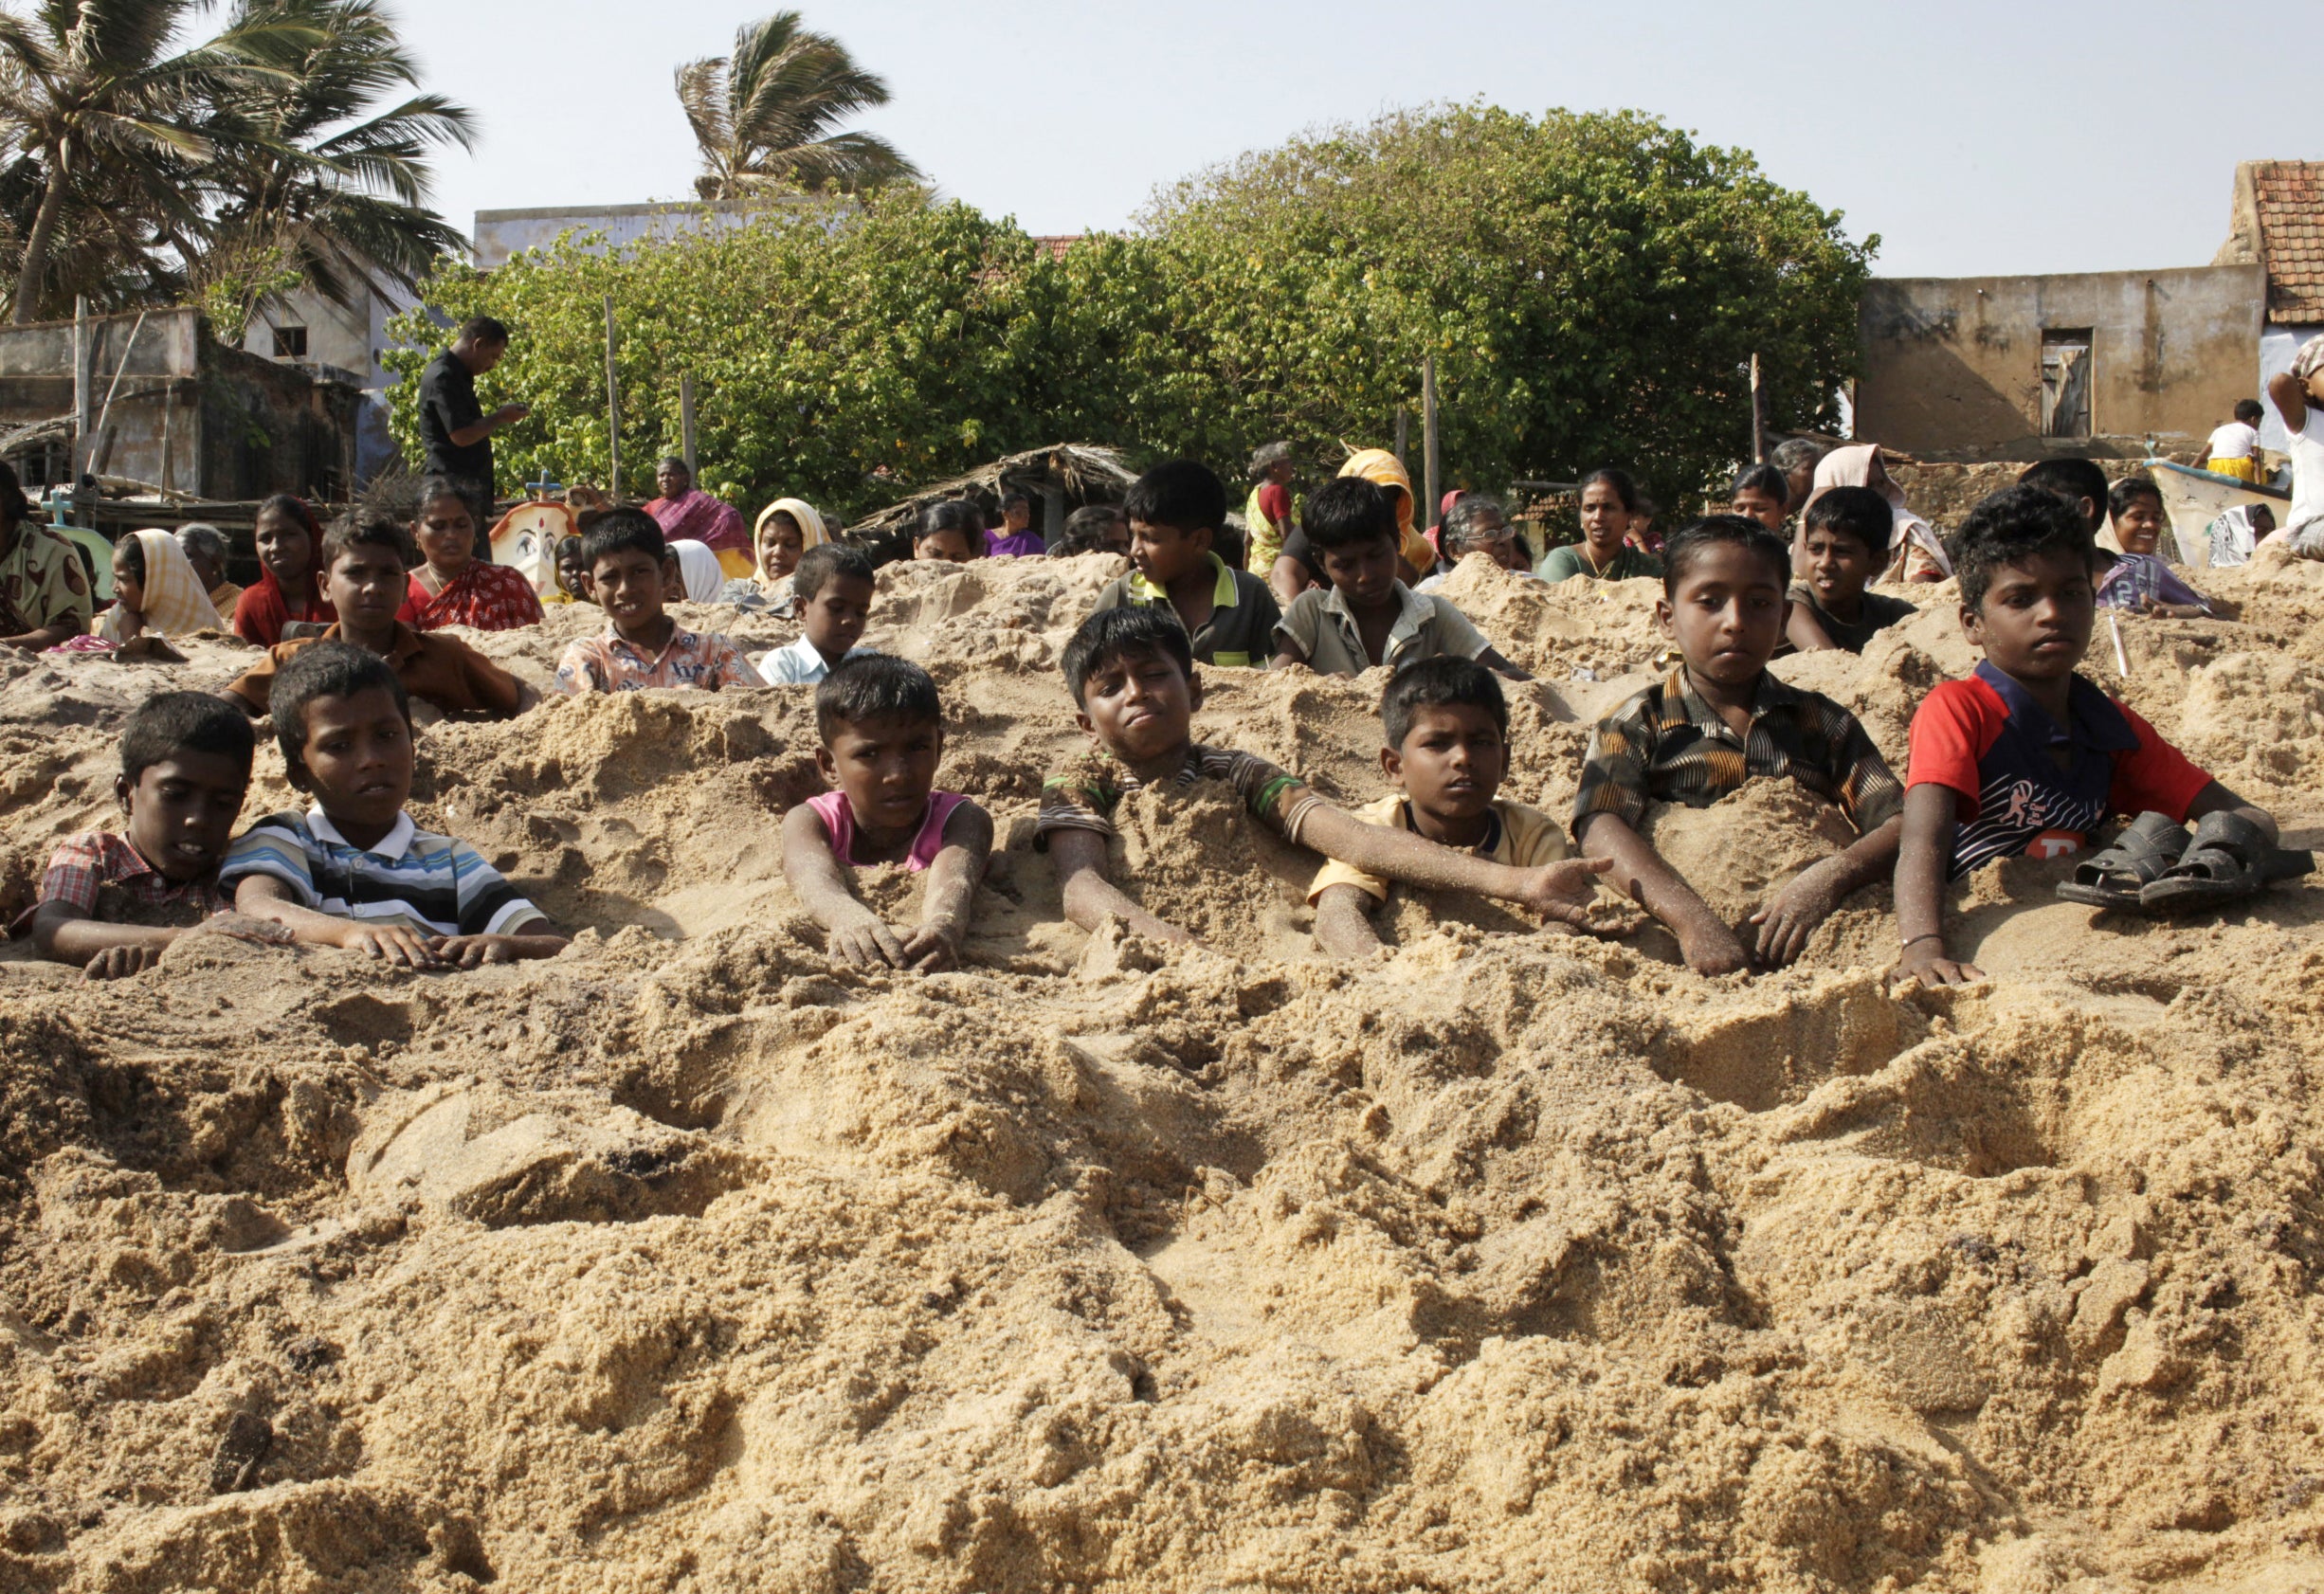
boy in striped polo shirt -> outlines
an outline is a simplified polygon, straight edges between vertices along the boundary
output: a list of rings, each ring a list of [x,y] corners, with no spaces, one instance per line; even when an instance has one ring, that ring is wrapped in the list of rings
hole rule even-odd
[[[308,812],[271,815],[235,842],[219,872],[241,912],[282,923],[300,942],[356,950],[408,968],[433,969],[554,956],[569,941],[465,842],[419,830],[404,811],[413,777],[414,754],[409,697],[387,661],[349,643],[318,641],[285,661],[272,686],[272,715],[292,787],[315,798]]]

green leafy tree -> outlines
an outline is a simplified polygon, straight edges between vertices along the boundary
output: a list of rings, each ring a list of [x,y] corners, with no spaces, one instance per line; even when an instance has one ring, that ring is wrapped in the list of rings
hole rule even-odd
[[[918,176],[918,172],[883,138],[859,131],[833,131],[841,121],[862,110],[886,104],[890,94],[882,78],[860,68],[838,39],[805,28],[801,13],[789,9],[738,28],[732,56],[699,59],[676,68],[675,87],[705,164],[696,188],[710,202],[793,192],[855,192]]]
[[[204,219],[198,172],[211,161],[219,131],[215,100],[227,85],[281,72],[265,62],[305,43],[305,25],[278,17],[238,21],[209,42],[180,49],[177,42],[201,7],[199,0],[41,0],[27,16],[0,10],[0,124],[20,160],[38,170],[39,195],[24,232],[10,317],[17,325],[35,318],[45,304],[69,300],[74,284],[51,278],[52,255],[62,227],[84,242],[107,231],[89,218],[110,207],[126,206],[160,237],[197,229]],[[70,228],[68,210],[82,224]]]

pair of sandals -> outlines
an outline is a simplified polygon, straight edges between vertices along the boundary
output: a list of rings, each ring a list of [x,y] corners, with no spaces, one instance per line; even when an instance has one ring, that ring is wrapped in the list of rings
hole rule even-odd
[[[2077,866],[2073,879],[2056,887],[2060,898],[2085,905],[2158,916],[2209,909],[2256,897],[2273,881],[2307,875],[2315,868],[2312,851],[2277,848],[2258,826],[2237,814],[2214,811],[2199,820],[2192,832],[2162,813],[2151,811],[2139,815],[2111,844]]]

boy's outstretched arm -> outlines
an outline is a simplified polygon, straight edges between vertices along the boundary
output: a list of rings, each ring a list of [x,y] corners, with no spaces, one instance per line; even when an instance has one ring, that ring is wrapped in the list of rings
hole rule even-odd
[[[839,864],[822,817],[803,802],[787,812],[783,824],[784,871],[791,891],[828,933],[827,949],[837,961],[855,966],[906,967],[905,936],[855,897]]]
[[[1064,827],[1048,833],[1049,852],[1061,884],[1063,909],[1069,922],[1093,933],[1109,914],[1123,919],[1134,933],[1156,939],[1191,944],[1195,939],[1189,933],[1158,918],[1135,903],[1111,883],[1106,875],[1106,840],[1093,831]]]
[[[1751,922],[1761,927],[1755,949],[1759,961],[1770,967],[1783,967],[1798,959],[1813,931],[1852,893],[1894,871],[1903,822],[1900,814],[1862,836],[1846,849],[1802,871],[1752,916]]]
[[[1317,901],[1313,934],[1325,951],[1337,958],[1363,959],[1383,947],[1370,916],[1372,899],[1366,892],[1351,884],[1328,885]]]
[[[2215,780],[2197,793],[2188,805],[2188,817],[2189,824],[2211,812],[2231,812],[2252,824],[2263,832],[2271,845],[2280,845],[2279,830],[2274,818],[2266,811],[2245,801]]]
[[[943,843],[928,873],[921,922],[901,949],[906,966],[919,972],[940,971],[957,965],[959,947],[969,926],[974,892],[986,875],[994,836],[990,815],[974,802],[957,804],[945,823]]]
[[[1301,820],[1298,843],[1373,876],[1425,888],[1464,891],[1530,907],[1545,916],[1594,933],[1604,928],[1589,916],[1596,877],[1609,868],[1604,861],[1571,860],[1534,868],[1520,868],[1493,862],[1444,847],[1405,830],[1369,824],[1318,801]]]
[[[513,932],[444,937],[433,948],[442,962],[468,970],[485,965],[554,957],[570,944],[570,938],[554,931],[549,920],[537,915],[521,921]]]
[[[1903,946],[1897,974],[1915,978],[1925,985],[1960,985],[1986,978],[1978,967],[1948,957],[1943,933],[1944,891],[1954,837],[1958,797],[1951,788],[1926,781],[1907,789],[1895,882],[1897,912]]]
[[[268,875],[255,874],[243,877],[236,885],[235,907],[241,913],[285,925],[297,942],[364,951],[372,956],[414,969],[441,969],[444,965],[435,949],[435,939],[405,925],[367,925],[359,921],[309,909],[291,899],[283,883]]]
[[[39,904],[30,930],[36,952],[45,959],[84,968],[91,980],[125,976],[152,966],[183,931],[177,929],[138,927],[102,921],[68,902],[50,900]]]
[[[1585,819],[1579,835],[1585,858],[1610,862],[1609,882],[1672,931],[1690,968],[1708,976],[1734,972],[1747,967],[1750,955],[1733,931],[1618,813],[1597,812]]]

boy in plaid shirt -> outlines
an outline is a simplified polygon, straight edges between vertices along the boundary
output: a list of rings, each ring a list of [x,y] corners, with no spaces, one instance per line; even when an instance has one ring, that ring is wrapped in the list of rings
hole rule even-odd
[[[56,848],[43,882],[40,900],[28,915],[34,944],[42,957],[82,967],[87,979],[116,978],[150,967],[180,933],[231,906],[231,896],[221,891],[216,877],[250,781],[255,738],[246,715],[226,699],[200,693],[172,692],[153,696],[129,716],[121,741],[122,770],[114,788],[126,821],[122,833],[90,832],[70,837]]]
[[[1856,718],[1838,703],[1776,680],[1765,668],[1785,630],[1790,559],[1783,544],[1752,520],[1716,515],[1682,530],[1667,545],[1660,622],[1683,657],[1665,681],[1630,698],[1593,732],[1575,803],[1573,828],[1585,857],[1614,860],[1608,880],[1673,930],[1688,965],[1705,975],[1734,972],[1753,961],[1778,968],[1797,958],[1814,929],[1854,890],[1892,872],[1898,846],[1903,791]],[[1759,933],[1750,949],[1638,832],[1649,801],[1707,807],[1755,777],[1787,777],[1842,807],[1861,836],[1855,845],[1799,873],[1750,918]]]

